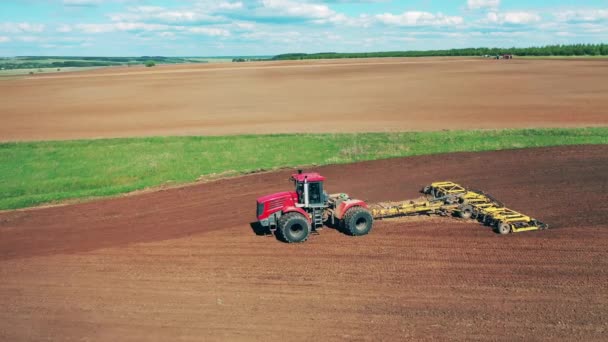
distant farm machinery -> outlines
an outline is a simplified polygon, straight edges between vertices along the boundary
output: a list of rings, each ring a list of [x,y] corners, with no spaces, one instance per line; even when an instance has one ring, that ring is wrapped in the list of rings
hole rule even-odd
[[[436,182],[426,187],[421,191],[425,196],[418,199],[399,202],[373,204],[368,206],[364,201],[353,199],[344,193],[328,195],[323,189],[324,177],[317,173],[303,173],[300,169],[297,174],[293,174],[291,178],[296,190],[292,192],[281,192],[257,198],[256,214],[259,225],[275,234],[280,240],[290,243],[305,242],[311,233],[327,225],[336,227],[352,236],[365,235],[371,231],[374,219],[380,219],[405,216],[428,215],[455,216],[464,219],[475,219],[494,228],[497,233],[504,234],[533,230],[547,229],[548,225],[528,216],[507,208],[500,202],[489,195],[480,191],[472,190],[451,182]]]

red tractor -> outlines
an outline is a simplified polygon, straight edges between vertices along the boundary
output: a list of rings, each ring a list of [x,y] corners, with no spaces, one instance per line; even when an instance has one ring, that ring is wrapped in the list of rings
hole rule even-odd
[[[298,243],[306,241],[311,233],[326,224],[339,228],[346,233],[353,236],[358,236],[368,234],[372,228],[373,219],[366,203],[360,200],[352,199],[347,194],[336,194],[328,195],[323,188],[324,177],[314,172],[303,173],[300,169],[297,173],[292,175],[290,180],[294,182],[295,192],[281,192],[257,198],[257,208],[256,216],[261,227],[275,233],[279,240],[289,243]]]

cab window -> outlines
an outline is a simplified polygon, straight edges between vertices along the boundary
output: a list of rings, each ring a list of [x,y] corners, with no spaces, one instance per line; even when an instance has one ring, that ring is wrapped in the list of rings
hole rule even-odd
[[[322,203],[322,183],[318,182],[313,182],[315,183],[309,183],[309,203],[316,204]]]

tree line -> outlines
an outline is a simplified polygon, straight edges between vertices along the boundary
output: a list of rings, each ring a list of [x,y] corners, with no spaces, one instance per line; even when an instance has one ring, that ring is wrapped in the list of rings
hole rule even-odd
[[[428,57],[451,56],[473,56],[496,55],[511,54],[519,56],[608,56],[608,44],[573,44],[569,45],[550,45],[539,47],[517,48],[471,48],[440,50],[400,51],[349,53],[324,52],[311,54],[301,53],[296,53],[280,54],[271,59],[276,60],[322,59],[343,58],[361,58],[384,57]]]

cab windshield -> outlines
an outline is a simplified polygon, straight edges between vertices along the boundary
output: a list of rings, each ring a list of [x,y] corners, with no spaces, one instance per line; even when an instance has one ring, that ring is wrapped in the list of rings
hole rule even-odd
[[[322,182],[309,182],[309,204],[319,204],[323,202],[322,194],[323,194]],[[296,192],[298,196],[298,203],[303,204],[305,203],[304,194],[304,182],[296,182]]]

